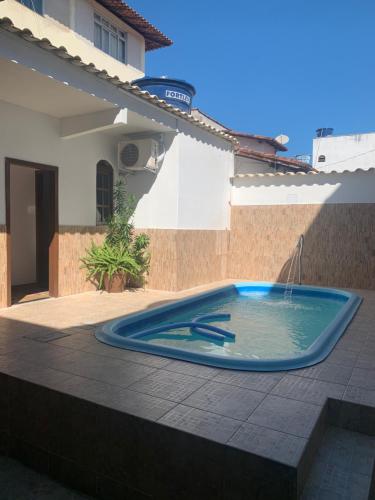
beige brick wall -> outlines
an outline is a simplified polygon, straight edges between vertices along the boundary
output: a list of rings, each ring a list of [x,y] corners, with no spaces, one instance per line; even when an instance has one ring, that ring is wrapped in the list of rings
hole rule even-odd
[[[305,241],[303,261],[303,281],[308,284],[369,289],[375,289],[375,204],[327,204],[321,205],[243,206],[232,207],[231,218],[231,227],[227,277],[271,281],[286,281],[288,260],[300,234],[305,234]]]

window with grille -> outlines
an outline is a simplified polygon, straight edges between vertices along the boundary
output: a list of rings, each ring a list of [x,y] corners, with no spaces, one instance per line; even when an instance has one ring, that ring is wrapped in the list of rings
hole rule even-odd
[[[100,161],[97,165],[96,194],[96,217],[97,225],[105,225],[110,217],[111,217],[113,208],[113,170],[110,164],[105,161]]]
[[[19,0],[22,4],[40,14],[44,13],[43,12],[43,0]]]
[[[94,46],[120,61],[126,64],[127,54],[127,34],[114,26],[109,22],[98,14],[94,14]]]
[[[318,158],[318,162],[325,162],[326,160],[326,159],[325,155],[320,155]]]

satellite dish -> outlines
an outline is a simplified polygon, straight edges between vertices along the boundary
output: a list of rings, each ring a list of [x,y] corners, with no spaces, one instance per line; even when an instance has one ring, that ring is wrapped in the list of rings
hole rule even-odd
[[[283,145],[287,144],[289,141],[290,140],[288,136],[283,134],[280,134],[274,139],[278,142]]]

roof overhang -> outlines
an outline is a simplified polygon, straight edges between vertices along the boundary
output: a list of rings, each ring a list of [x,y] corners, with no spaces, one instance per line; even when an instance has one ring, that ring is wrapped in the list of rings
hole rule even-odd
[[[137,12],[121,0],[95,0],[98,2],[144,37],[146,51],[154,50],[160,48],[172,45],[173,41],[171,40]]]
[[[178,119],[184,120],[195,126],[234,144],[238,141],[225,132],[208,125],[153,95],[128,82],[121,81],[117,76],[111,76],[104,70],[100,70],[93,65],[84,63],[80,57],[69,54],[64,47],[56,47],[46,38],[40,39],[34,36],[30,30],[17,28],[9,18],[0,18],[0,58],[34,73],[44,80],[45,86],[47,78],[56,85],[55,90],[59,87],[59,92],[63,93],[65,87],[71,91],[69,96],[72,104],[89,99],[86,111],[78,107],[68,111],[61,103],[46,100],[45,106],[50,105],[59,108],[53,111],[39,109],[39,111],[62,118],[64,112],[70,116],[73,111],[76,115],[114,108],[125,108],[145,118],[175,131],[178,127]],[[29,89],[24,89],[23,98],[28,107],[38,104],[43,105],[41,95],[33,101],[29,98],[30,94]],[[26,51],[24,43],[29,44]]]
[[[261,142],[265,142],[273,146],[276,150],[282,151],[286,151],[289,149],[275,139],[270,137],[259,135],[242,132],[240,132],[232,130],[228,130],[228,133],[235,137],[240,137],[252,139],[257,140]]]

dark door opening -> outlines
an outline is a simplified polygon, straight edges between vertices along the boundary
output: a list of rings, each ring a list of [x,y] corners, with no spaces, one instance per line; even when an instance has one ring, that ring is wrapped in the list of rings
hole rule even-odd
[[[52,242],[55,230],[54,225],[54,192],[53,188],[54,182],[54,172],[48,171],[36,171],[35,178],[36,236],[36,282],[40,290],[49,290],[49,249]]]
[[[57,197],[57,168],[15,160],[7,160],[6,168],[7,178],[7,219],[8,241],[8,271],[9,281],[8,286],[9,304],[41,299],[57,295],[57,210],[58,206]]]

